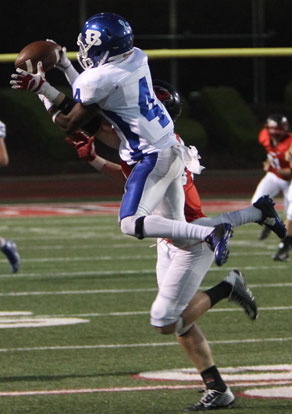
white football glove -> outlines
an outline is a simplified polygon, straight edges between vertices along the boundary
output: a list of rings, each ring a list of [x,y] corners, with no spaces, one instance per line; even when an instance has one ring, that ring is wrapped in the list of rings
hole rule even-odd
[[[12,80],[10,82],[12,89],[20,89],[34,92],[38,93],[43,84],[46,82],[45,75],[42,65],[42,62],[38,62],[37,67],[37,73],[33,74],[19,68],[16,69],[17,74],[12,74],[11,76]]]
[[[60,52],[60,58],[55,67],[60,70],[64,72],[69,68],[72,64],[69,58],[68,58],[66,53],[67,51],[66,47],[62,47],[61,51]]]
[[[16,69],[16,75],[15,73],[11,75],[12,80],[10,82],[12,88],[15,89],[25,90],[34,92],[38,94],[43,94],[48,100],[53,102],[59,96],[60,92],[49,84],[46,80],[44,70],[43,72],[42,62],[38,62],[37,67],[37,74],[32,74],[19,68]]]
[[[67,51],[66,47],[62,47],[61,51],[60,52],[60,58],[55,67],[56,68],[64,73],[67,80],[70,85],[72,85],[79,74],[72,64],[66,53]],[[55,41],[50,39],[45,40],[50,41],[56,43]]]
[[[56,68],[64,72],[67,70],[72,63],[71,62],[68,58],[66,54],[67,49],[65,48],[67,47],[62,47],[61,51],[60,52],[60,56],[59,60],[55,66],[55,68]],[[51,42],[57,44],[55,43],[58,43],[51,39],[46,39],[46,41]]]

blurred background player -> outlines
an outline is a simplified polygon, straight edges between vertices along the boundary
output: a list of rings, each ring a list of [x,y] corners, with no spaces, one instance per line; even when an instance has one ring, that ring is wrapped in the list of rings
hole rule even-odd
[[[288,191],[288,205],[286,217],[286,225],[287,233],[285,238],[281,242],[278,250],[273,256],[273,260],[286,261],[289,259],[289,253],[292,249],[292,181],[291,179]],[[286,161],[289,162],[290,168],[292,173],[292,143],[289,149],[286,153],[285,156]]]
[[[239,271],[233,270],[219,284],[204,292],[198,292],[199,287],[211,265],[213,259],[209,249],[205,249],[201,243],[181,249],[173,245],[170,240],[158,239],[157,244],[157,259],[156,272],[159,291],[151,309],[151,323],[161,334],[168,334],[176,332],[179,343],[201,375],[206,387],[205,395],[198,403],[187,408],[187,411],[194,411],[228,407],[233,404],[235,397],[222,378],[214,362],[209,345],[204,335],[195,322],[204,313],[225,297],[243,307],[250,318],[254,320],[257,315],[257,308],[251,293],[245,286],[244,278]],[[263,217],[261,210],[253,206],[242,210],[224,214],[210,219],[205,216],[201,209],[201,201],[189,171],[185,170],[182,181],[186,198],[185,207],[185,215],[188,222],[203,220],[206,225],[212,225],[226,221],[235,226],[248,222],[261,221]],[[75,147],[80,158],[88,162],[99,171],[110,176],[123,185],[125,181],[122,175],[122,170],[127,177],[132,171],[123,162],[121,166],[108,161],[96,154],[94,143],[94,136],[90,138],[78,133],[73,142],[70,138],[65,139]],[[153,86],[157,97],[163,102],[172,118],[175,122],[181,112],[181,101],[178,93],[169,83],[154,79]],[[158,206],[159,214],[167,214],[167,206]],[[110,133],[113,129],[107,124],[104,128]]]
[[[259,135],[259,142],[265,149],[267,154],[267,158],[263,163],[263,168],[266,173],[259,183],[253,196],[251,202],[253,203],[260,197],[264,195],[268,195],[272,198],[276,197],[278,194],[283,193],[284,201],[284,212],[286,216],[288,205],[288,190],[291,178],[291,170],[288,162],[285,158],[285,154],[289,148],[292,142],[292,135],[289,131],[289,123],[287,117],[280,113],[276,113],[270,115],[267,119],[264,126]],[[259,240],[264,240],[270,235],[270,228],[265,225],[259,236]]]
[[[0,236],[0,248],[1,250],[7,258],[11,266],[11,270],[14,274],[18,271],[20,264],[20,258],[17,249],[16,244],[12,241],[6,240]],[[6,134],[6,125],[0,121],[0,167],[4,167],[8,165],[9,161],[9,158],[5,142]]]

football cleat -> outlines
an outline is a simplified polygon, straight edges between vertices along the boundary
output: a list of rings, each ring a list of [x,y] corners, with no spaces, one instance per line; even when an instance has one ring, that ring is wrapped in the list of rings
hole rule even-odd
[[[258,237],[258,240],[265,240],[270,235],[271,229],[271,228],[265,225],[264,224],[263,228]]]
[[[4,253],[8,260],[11,266],[11,270],[13,274],[14,273],[18,272],[20,264],[20,258],[19,253],[18,253],[16,244],[12,241],[5,241],[4,245],[1,248],[2,252]]]
[[[251,291],[246,287],[245,281],[243,275],[238,270],[234,269],[222,280],[232,285],[232,290],[228,298],[229,301],[235,302],[241,306],[245,311],[250,318],[250,319],[255,320],[258,314],[256,302],[253,296]]]
[[[292,250],[292,236],[287,236],[284,240],[284,241],[280,243],[278,251],[272,256],[273,260],[278,261],[288,261],[289,257],[289,251]]]
[[[274,261],[284,261],[282,262],[288,261],[289,257],[289,255],[288,250],[283,247],[280,247],[278,250],[272,257]]]
[[[278,215],[274,207],[275,204],[271,198],[267,195],[266,195],[259,198],[253,205],[255,207],[261,210],[263,215],[262,219],[259,223],[260,225],[264,225],[270,228],[278,237],[282,239],[286,236],[286,229],[285,225]]]
[[[204,395],[198,403],[190,406],[183,410],[186,412],[205,411],[215,409],[220,409],[231,408],[236,398],[228,386],[225,392],[220,392],[216,390],[207,389],[204,391]]]
[[[225,262],[226,263],[229,255],[229,251],[228,247],[229,241],[233,234],[232,226],[228,223],[224,223],[217,225],[214,229],[205,239],[206,242],[215,255],[215,262],[218,266],[222,266]]]

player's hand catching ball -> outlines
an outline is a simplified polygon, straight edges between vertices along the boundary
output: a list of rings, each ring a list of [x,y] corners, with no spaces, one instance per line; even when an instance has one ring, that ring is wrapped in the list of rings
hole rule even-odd
[[[22,69],[18,68],[16,70],[17,74],[13,73],[10,78],[12,78],[10,82],[12,89],[18,89],[30,91],[38,93],[41,93],[40,90],[42,86],[46,81],[45,77],[45,73],[43,69],[42,62],[38,62],[37,67],[37,73],[35,74],[30,73]]]
[[[67,53],[67,51],[66,47],[62,47],[61,51],[60,52],[60,58],[55,67],[60,70],[64,72],[65,71],[70,67],[72,63],[71,62],[67,56],[66,51]]]

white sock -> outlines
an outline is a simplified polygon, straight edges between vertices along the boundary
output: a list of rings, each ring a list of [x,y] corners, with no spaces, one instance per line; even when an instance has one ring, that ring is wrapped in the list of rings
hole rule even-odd
[[[194,239],[203,240],[214,230],[214,226],[200,225],[168,219],[155,215],[145,216],[144,223],[144,237],[159,237],[173,239]]]
[[[221,223],[228,223],[235,227],[245,224],[250,223],[258,222],[262,220],[262,214],[261,210],[253,206],[246,207],[247,208],[230,212],[224,213],[212,218],[200,218],[194,221],[197,224],[209,226],[215,226]]]

